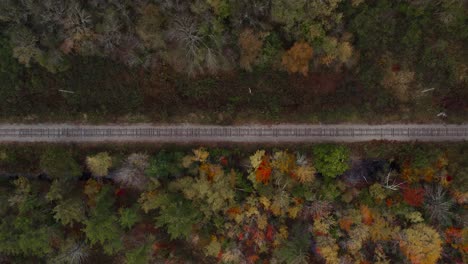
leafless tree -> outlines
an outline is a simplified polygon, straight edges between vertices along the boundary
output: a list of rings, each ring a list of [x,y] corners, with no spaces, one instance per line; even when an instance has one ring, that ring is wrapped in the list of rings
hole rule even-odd
[[[333,208],[332,204],[330,202],[323,200],[316,200],[309,204],[304,205],[304,209],[303,209],[301,217],[306,220],[308,220],[311,218],[318,218],[329,215]]]
[[[228,56],[222,53],[223,40],[224,36],[204,31],[200,31],[200,23],[190,16],[183,16],[181,17],[173,17],[172,21],[166,33],[167,41],[175,44],[177,48],[176,52],[180,54],[179,57],[184,60],[183,69],[190,75],[202,74],[207,71],[213,74],[229,67]]]
[[[123,186],[140,190],[144,190],[148,182],[148,180],[144,173],[146,169],[149,165],[149,159],[148,155],[139,153],[134,153],[129,156],[124,163],[123,166],[112,175],[112,179]]]
[[[424,206],[428,214],[431,221],[435,223],[450,223],[453,214],[450,210],[454,204],[450,197],[446,196],[446,192],[441,185],[437,185],[433,186],[427,185],[425,188],[425,202]]]
[[[258,29],[264,29],[267,27],[266,24],[270,11],[271,5],[271,0],[231,0],[232,13],[231,21],[235,28],[242,28],[246,27]]]

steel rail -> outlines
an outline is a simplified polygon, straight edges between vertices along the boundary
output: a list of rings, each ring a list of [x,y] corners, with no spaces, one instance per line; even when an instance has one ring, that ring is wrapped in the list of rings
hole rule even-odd
[[[11,125],[0,125],[0,141],[99,141],[122,141],[127,140],[136,141],[140,140],[147,141],[195,141],[199,140],[208,141],[239,141],[246,140],[252,142],[256,139],[262,141],[337,141],[341,139],[345,141],[390,140],[399,140],[403,141],[414,140],[437,141],[461,141],[468,140],[468,125],[382,125],[378,126],[364,125],[290,125],[286,124],[269,126],[254,125],[250,126],[220,126],[180,125],[161,126],[153,125],[109,125],[105,126],[54,124],[44,125],[31,125],[13,124]]]
[[[16,136],[29,137],[33,136],[36,137],[88,137],[103,136],[108,137],[112,136],[159,137],[177,137],[181,136],[190,137],[234,137],[245,136],[288,137],[292,136],[297,137],[305,137],[316,136],[320,137],[329,136],[333,136],[337,137],[344,136],[351,136],[355,137],[362,136],[422,136],[435,137],[458,136],[463,137],[468,135],[468,128],[458,129],[449,129],[443,130],[431,128],[417,129],[378,129],[280,129],[276,128],[264,129],[260,129],[236,130],[232,128],[202,130],[198,130],[183,128],[173,128],[169,130],[148,128],[142,129],[122,129],[118,128],[110,129],[83,129],[79,128],[73,129],[68,128],[58,129],[53,129],[45,128],[43,129],[0,129],[0,137]]]

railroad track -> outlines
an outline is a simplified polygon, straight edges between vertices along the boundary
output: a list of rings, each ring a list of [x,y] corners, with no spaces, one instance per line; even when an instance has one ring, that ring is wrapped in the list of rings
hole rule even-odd
[[[246,141],[250,142],[261,141],[355,141],[380,140],[397,140],[406,141],[410,140],[433,141],[461,141],[468,140],[468,125],[382,125],[378,126],[362,125],[287,125],[261,126],[257,125],[247,126],[207,126],[197,125],[157,126],[144,124],[140,125],[108,125],[104,126],[55,124],[20,125],[0,125],[0,141],[59,141],[72,142],[95,141],[163,141],[167,142],[206,141]]]

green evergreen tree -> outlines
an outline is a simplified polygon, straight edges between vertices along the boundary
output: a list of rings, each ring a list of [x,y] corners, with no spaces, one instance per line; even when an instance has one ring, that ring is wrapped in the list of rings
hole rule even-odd
[[[120,208],[119,213],[120,216],[119,221],[120,224],[123,228],[130,229],[137,223],[141,220],[141,217],[138,211],[140,209],[138,208],[134,206],[135,207],[127,208]]]
[[[75,179],[81,175],[81,171],[80,167],[74,159],[70,151],[65,150],[61,148],[49,148],[41,155],[40,160],[40,168],[50,177],[54,179]]]
[[[62,225],[67,226],[69,225],[73,227],[73,223],[82,223],[86,219],[85,212],[85,207],[81,199],[70,198],[65,200],[60,201],[58,205],[53,209],[54,215],[55,220],[61,223]]]
[[[83,230],[85,233],[87,238],[92,245],[99,244],[103,247],[105,253],[111,255],[116,253],[121,250],[123,246],[121,239],[122,231],[118,222],[118,217],[113,211],[114,200],[110,186],[105,186],[96,197],[96,206],[91,210],[89,219],[85,220],[85,227]]]

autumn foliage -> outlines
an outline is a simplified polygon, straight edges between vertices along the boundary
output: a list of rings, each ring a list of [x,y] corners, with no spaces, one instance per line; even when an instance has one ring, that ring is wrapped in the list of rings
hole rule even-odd
[[[372,213],[368,206],[364,205],[363,204],[360,208],[361,213],[362,217],[362,222],[367,225],[371,225],[373,222],[374,221]]]
[[[233,217],[240,214],[241,213],[241,209],[238,207],[231,207],[233,208],[229,208],[226,213],[230,216]]]
[[[349,232],[351,228],[351,226],[353,223],[351,219],[349,218],[343,218],[339,220],[339,225],[341,229],[347,231],[345,232]]]
[[[241,68],[250,71],[252,70],[252,67],[260,53],[262,48],[263,43],[261,37],[257,35],[254,31],[250,29],[246,29],[240,34],[239,38],[238,43],[241,49],[241,53],[240,64]]]
[[[412,206],[417,207],[421,206],[424,200],[424,189],[422,188],[413,188],[415,189],[410,188],[406,188],[403,193],[403,197],[406,203],[407,203]]]
[[[403,231],[400,241],[400,247],[405,256],[409,259],[411,263],[416,264],[433,264],[437,263],[441,253],[442,249],[442,242],[440,237],[436,230],[431,227],[424,224],[418,224],[414,226]]]
[[[257,182],[261,182],[265,184],[268,183],[269,180],[271,175],[272,169],[268,161],[269,160],[264,159],[260,164],[256,171],[256,178]]]
[[[305,76],[309,75],[308,74],[309,68],[309,62],[313,55],[313,49],[308,43],[304,42],[296,42],[293,47],[284,54],[282,58],[282,64],[289,73],[301,73]]]
[[[222,263],[408,263],[416,264],[465,263],[468,252],[468,230],[457,213],[463,211],[464,201],[446,206],[446,196],[461,196],[464,190],[438,182],[427,186],[421,177],[417,183],[396,184],[403,181],[401,174],[395,173],[383,179],[367,177],[368,184],[347,185],[343,178],[350,176],[341,172],[348,169],[346,152],[330,145],[315,149],[314,156],[305,151],[283,150],[258,150],[248,155],[220,150],[198,149],[178,155],[173,160],[163,156],[169,154],[162,151],[153,157],[144,158],[147,154],[132,154],[122,163],[116,163],[111,175],[133,164],[146,165],[148,158],[156,169],[146,170],[141,174],[148,180],[143,190],[130,188],[111,177],[90,179],[68,194],[61,189],[65,183],[55,180],[49,188],[45,200],[38,202],[39,192],[47,183],[38,184],[23,177],[13,182],[14,188],[7,197],[0,195],[0,201],[10,209],[0,211],[4,216],[0,222],[0,255],[4,255],[9,246],[5,241],[16,239],[15,234],[34,234],[35,221],[24,231],[17,228],[19,222],[22,227],[29,224],[23,218],[30,217],[42,224],[41,219],[47,210],[53,212],[51,218],[59,222],[47,227],[52,236],[44,235],[39,242],[47,247],[50,240],[52,248],[61,247],[60,236],[71,235],[70,230],[86,240],[81,243],[88,247],[100,246],[102,251],[120,258],[125,254],[125,264],[141,258],[141,263],[178,263],[216,261]],[[430,165],[439,179],[451,173],[456,180],[460,176],[449,170],[441,171],[434,165]],[[435,209],[449,221],[428,221]],[[158,163],[164,163],[167,168],[176,167],[167,172],[166,177],[155,177],[165,170]],[[11,221],[8,214],[17,214]],[[82,224],[84,233],[78,233]]]
[[[450,244],[459,243],[462,239],[462,229],[453,227],[450,227],[445,230],[445,232],[446,242]]]
[[[463,229],[454,227],[450,227],[445,230],[445,238],[446,242],[452,246],[454,248],[459,250],[464,254],[468,254],[468,229],[466,228]]]

